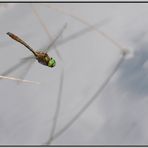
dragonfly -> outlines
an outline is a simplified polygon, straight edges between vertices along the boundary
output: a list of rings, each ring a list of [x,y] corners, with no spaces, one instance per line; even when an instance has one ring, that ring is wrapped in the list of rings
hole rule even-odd
[[[67,25],[66,23],[58,35],[49,46],[48,49],[43,50],[45,51],[36,51],[26,43],[26,42],[16,35],[10,32],[9,32],[6,34],[14,40],[20,43],[30,50],[33,54],[35,59],[41,64],[47,66],[51,68],[55,67],[56,63],[55,59],[49,56],[47,53],[52,45],[53,44],[56,42],[63,32]]]
[[[56,65],[56,61],[51,57],[48,57],[50,56],[46,53],[48,52],[36,51],[32,48],[24,41],[16,35],[12,33],[8,32],[7,35],[8,35],[13,39],[18,42],[22,44],[30,50],[33,54],[37,60],[37,61],[43,65],[45,65],[51,68],[55,66]]]
[[[16,35],[10,32],[5,33],[11,38],[16,41],[20,43],[32,52],[33,55],[26,57],[22,58],[20,62],[15,65],[11,67],[0,75],[5,76],[11,73],[16,70],[20,67],[24,65],[27,65],[28,63],[28,67],[24,70],[26,71],[24,72],[18,77],[22,79],[19,79],[20,81],[24,79],[25,76],[29,70],[31,66],[36,60],[41,64],[48,67],[52,68],[56,66],[56,62],[55,59],[49,56],[48,53],[52,46],[54,46],[56,42],[60,37],[64,31],[67,25],[67,23],[65,23],[63,27],[61,29],[57,35],[49,45],[45,49],[39,50],[35,50],[30,46],[22,39]],[[25,82],[27,81],[22,81]],[[2,79],[1,77],[0,79]]]
[[[92,31],[92,25],[91,27],[87,27],[74,33],[73,33],[66,37],[61,40],[59,40],[65,30],[67,26],[67,24],[66,22],[57,34],[57,36],[53,39],[49,45],[44,48],[39,50],[35,50],[31,47],[22,39],[16,35],[12,33],[9,32],[6,34],[14,40],[20,43],[32,52],[33,55],[26,57],[22,58],[21,61],[8,69],[1,74],[3,76],[7,76],[14,71],[16,71],[18,68],[28,64],[27,68],[23,72],[19,77],[20,78],[23,80],[29,70],[31,66],[36,60],[41,64],[48,67],[52,68],[56,66],[56,62],[55,59],[49,56],[48,53],[52,48],[52,47],[57,46],[64,44],[81,36],[87,33]],[[106,20],[102,20],[102,21],[93,25],[93,27],[99,27],[105,24],[106,22]],[[2,79],[1,77],[0,79]]]

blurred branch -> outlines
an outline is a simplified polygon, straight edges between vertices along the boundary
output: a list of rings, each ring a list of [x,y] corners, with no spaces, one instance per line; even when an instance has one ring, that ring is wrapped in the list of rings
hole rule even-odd
[[[64,78],[64,68],[62,68],[61,75],[60,74],[60,79],[59,90],[57,99],[56,108],[54,115],[52,127],[51,129],[52,129],[51,131],[49,140],[47,140],[47,142],[45,144],[49,145],[49,143],[50,145],[53,139],[56,128],[56,126],[57,124],[60,111],[61,102],[63,86]],[[34,13],[35,15],[38,19],[44,30],[48,36],[49,40],[50,40],[51,37],[47,28],[43,21],[37,12],[34,6],[32,5],[31,4]],[[55,46],[55,43],[59,37],[58,35],[56,39],[55,37],[55,39],[49,46],[50,49],[51,44]],[[61,57],[59,52],[57,51],[59,50],[55,50],[60,60],[62,61],[62,57]],[[65,25],[63,29],[66,27]],[[62,31],[61,29],[62,32],[61,33],[65,30]]]
[[[14,71],[15,71],[24,65],[24,66],[27,65],[27,67],[21,72],[23,73],[21,73],[19,78],[23,79],[27,74],[29,72],[30,68],[35,61],[34,57],[30,56],[28,57],[22,58],[21,61],[18,62],[18,63],[11,67],[1,74],[1,75],[6,76]]]
[[[108,35],[101,31],[98,31],[96,26],[92,25],[85,20],[80,17],[77,16],[60,8],[56,7],[55,7],[50,4],[51,5],[44,5],[47,6],[49,8],[51,8],[59,12],[67,15],[82,23],[83,24],[84,24],[88,26],[94,30],[98,35],[102,35],[103,37],[107,39],[118,48],[121,50],[122,56],[121,58],[114,69],[113,70],[112,72],[107,78],[102,85],[96,92],[93,96],[84,106],[74,117],[70,122],[69,121],[67,125],[62,128],[59,132],[55,134],[54,138],[57,138],[59,136],[71,126],[81,115],[92,103],[101,93],[109,82],[120,66],[121,64],[124,60],[124,58],[127,52],[126,51],[118,42],[113,39]]]
[[[0,75],[0,79],[6,79],[15,81],[27,83],[40,84],[39,82],[27,80],[17,78],[8,76],[4,76]]]
[[[105,33],[101,31],[97,30],[97,28],[86,21],[86,20],[79,16],[77,16],[71,13],[60,8],[56,6],[56,7],[50,4],[47,5],[43,4],[41,4],[47,7],[55,10],[59,12],[67,15],[82,23],[83,24],[84,24],[91,27],[98,35],[102,35],[103,37],[107,39],[118,48],[121,50],[124,48],[116,41],[108,35]]]
[[[124,55],[123,53],[120,59],[117,64],[113,70],[101,86],[94,94],[91,99],[87,102],[86,103],[81,109],[72,119],[72,120],[69,121],[60,131],[56,133],[54,137],[53,137],[54,139],[58,137],[62,134],[73,124],[74,124],[74,123],[84,112],[99,96],[103,90],[104,90],[107,85],[118,69],[123,62],[125,57],[125,53]]]
[[[92,32],[90,31],[94,31],[94,29],[93,28],[89,26],[90,27],[87,27],[83,29],[72,34],[71,34],[63,39],[57,42],[56,45],[58,46],[66,43],[79,37],[86,34],[87,33]],[[98,28],[102,26],[109,21],[108,19],[104,19],[102,20],[92,26]]]
[[[49,42],[53,40],[53,39],[50,34],[47,27],[46,26],[42,19],[37,11],[36,12],[35,5],[34,7],[32,3],[31,6],[34,14],[38,19],[39,22],[46,33],[49,39]],[[61,57],[59,52],[56,48],[56,44],[54,44],[54,46],[56,50],[55,51],[60,60],[62,61],[62,57]]]
[[[97,34],[102,36],[106,39],[108,40],[115,46],[121,50],[122,55],[118,62],[111,73],[109,75],[103,83],[94,94],[91,99],[87,102],[86,103],[74,117],[58,132],[52,137],[52,140],[58,137],[62,134],[77,120],[84,112],[94,101],[95,100],[98,98],[101,93],[105,88],[120,66],[123,62],[127,53],[128,50],[124,49],[120,44],[111,37],[105,33],[101,31],[98,31],[96,26],[92,25],[85,20],[80,17],[76,16],[71,13],[56,7],[49,5],[44,5],[44,4],[42,5],[49,7],[47,8],[51,8],[61,13],[65,14],[86,25],[93,29]]]
[[[55,104],[57,104],[54,116],[52,128],[50,136],[50,138],[47,142],[47,143],[44,144],[51,144],[51,143],[54,139],[54,135],[58,121],[58,119],[60,111],[61,101],[63,88],[64,78],[64,68],[62,68],[60,79],[59,91],[58,96],[57,103]]]

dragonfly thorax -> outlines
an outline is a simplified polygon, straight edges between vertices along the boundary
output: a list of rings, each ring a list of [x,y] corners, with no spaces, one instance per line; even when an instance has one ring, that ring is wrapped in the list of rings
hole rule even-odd
[[[47,53],[38,51],[36,53],[36,58],[38,61],[40,63],[49,67],[54,67],[56,63],[54,59],[49,57]]]

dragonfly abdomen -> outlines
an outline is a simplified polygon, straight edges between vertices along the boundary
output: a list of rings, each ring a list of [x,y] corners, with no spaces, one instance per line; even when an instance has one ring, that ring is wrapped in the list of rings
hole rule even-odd
[[[36,54],[34,50],[25,42],[17,36],[15,34],[8,32],[7,35],[8,35],[13,39],[18,42],[22,44],[26,47],[36,56]]]

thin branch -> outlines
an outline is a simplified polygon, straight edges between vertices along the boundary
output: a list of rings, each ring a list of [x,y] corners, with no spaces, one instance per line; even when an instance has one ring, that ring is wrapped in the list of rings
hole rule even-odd
[[[24,75],[20,78],[24,78],[28,71],[29,71],[30,67],[34,62],[34,60],[35,62],[34,57],[30,56],[28,57],[22,58],[21,61],[18,62],[18,63],[11,67],[1,74],[1,75],[6,76],[14,71],[16,71],[16,70],[24,65],[25,65],[29,64],[27,69],[25,69],[25,73],[22,74]]]
[[[57,99],[56,108],[54,115],[52,127],[51,129],[52,129],[51,131],[49,140],[44,144],[48,144],[47,145],[51,144],[52,140],[53,140],[54,134],[55,133],[57,124],[60,111],[61,102],[62,98],[63,85],[64,79],[64,68],[62,68],[62,73],[61,71],[60,79],[59,90]],[[38,19],[44,30],[47,34],[49,39],[49,41],[51,37],[48,30],[46,26],[39,15],[36,10],[33,6],[34,5],[31,5],[33,9],[34,14],[35,14]],[[60,60],[62,61],[62,57],[61,57],[59,52],[58,51],[57,49],[56,52]],[[59,37],[51,44],[54,44],[55,47],[55,43],[56,41]],[[64,29],[66,27],[65,25]]]
[[[59,11],[59,12],[67,15],[70,16],[83,24],[84,24],[90,27],[99,35],[101,35],[108,40],[115,46],[121,50],[122,56],[121,58],[112,72],[104,82],[102,85],[96,92],[93,96],[84,106],[76,115],[73,119],[64,126],[59,132],[55,134],[54,139],[61,135],[64,132],[78,119],[81,115],[92,103],[101,93],[109,82],[124,60],[124,58],[127,52],[122,46],[108,35],[103,32],[97,30],[96,26],[90,24],[85,20],[80,17],[74,15],[66,11],[56,7],[54,7],[50,5],[46,6],[49,8],[55,9],[53,10]]]
[[[67,15],[82,23],[83,24],[84,24],[91,27],[98,35],[101,35],[114,44],[117,48],[122,49],[124,48],[118,43],[118,42],[113,39],[108,35],[105,33],[101,31],[97,30],[97,28],[89,23],[84,19],[81,19],[83,18],[79,16],[79,17],[73,14],[58,7],[56,7],[50,4],[49,5],[41,4],[47,7],[55,10],[59,12]]]
[[[57,126],[59,114],[60,112],[61,101],[63,100],[61,100],[62,96],[61,98],[63,89],[64,77],[64,68],[62,68],[61,76],[60,77],[60,81],[59,90],[58,97],[56,105],[56,108],[53,120],[52,130],[51,131],[50,138],[47,142],[46,144],[51,144],[51,143],[54,139],[54,134]]]
[[[52,39],[53,41],[53,39],[50,34],[48,30],[48,29],[40,16],[35,7],[35,5],[34,7],[32,3],[31,6],[34,14],[38,19],[39,22],[47,35],[49,39],[49,43]],[[56,44],[54,44],[54,48],[57,49],[55,51],[60,60],[62,61],[62,57],[61,57],[59,52],[56,47]]]
[[[6,79],[20,82],[30,83],[37,84],[41,84],[38,82],[27,80],[25,80],[13,77],[8,76],[4,76],[0,75],[0,79]]]
[[[58,132],[57,132],[53,138],[55,139],[61,135],[73,124],[74,124],[74,123],[84,112],[99,96],[103,90],[104,90],[107,85],[118,69],[123,62],[125,57],[124,53],[113,70],[104,82],[100,88],[96,91],[92,97],[81,109],[72,119],[73,120],[71,120]]]
[[[114,45],[121,50],[122,55],[120,59],[117,64],[113,70],[101,86],[92,97],[81,109],[74,117],[74,118],[67,123],[60,131],[56,133],[52,139],[54,139],[58,137],[62,134],[77,120],[84,112],[94,101],[98,97],[105,88],[118,69],[123,62],[126,55],[128,51],[129,50],[125,49],[117,42],[108,35],[101,31],[98,31],[96,27],[90,24],[85,20],[66,11],[56,7],[54,7],[50,5],[49,5],[46,7],[54,9],[60,12],[61,13],[65,14],[72,17],[73,18],[82,23],[86,25],[91,27],[98,35],[101,35],[108,40]]]

